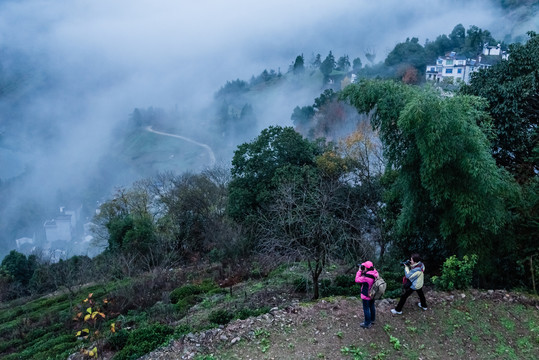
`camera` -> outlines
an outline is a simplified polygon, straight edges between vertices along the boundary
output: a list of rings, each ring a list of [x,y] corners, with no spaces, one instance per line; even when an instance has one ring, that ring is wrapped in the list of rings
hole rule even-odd
[[[361,264],[358,263],[357,266],[361,268],[362,272],[363,271],[365,270],[365,266]]]
[[[407,260],[401,261],[400,264],[404,266],[409,266],[411,262],[408,258]]]

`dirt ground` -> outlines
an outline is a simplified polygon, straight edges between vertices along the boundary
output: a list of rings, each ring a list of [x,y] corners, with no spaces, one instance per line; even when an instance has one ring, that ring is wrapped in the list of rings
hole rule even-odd
[[[338,359],[539,359],[539,310],[539,301],[517,296],[501,291],[473,291],[465,293],[439,293],[427,290],[426,295],[429,309],[425,311],[417,306],[417,296],[413,294],[408,300],[403,310],[403,315],[393,315],[390,311],[396,304],[396,299],[385,299],[377,302],[376,324],[371,329],[363,329],[359,325],[363,320],[361,300],[354,297],[324,299],[314,303],[301,304],[294,302],[282,308],[274,308],[268,313],[255,318],[235,321],[219,328],[195,334],[189,334],[143,357],[144,360],[183,359]],[[535,316],[529,316],[530,309]]]

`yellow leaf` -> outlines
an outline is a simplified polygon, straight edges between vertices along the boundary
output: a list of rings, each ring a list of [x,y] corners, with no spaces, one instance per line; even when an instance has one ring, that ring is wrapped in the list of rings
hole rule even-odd
[[[89,301],[87,297],[86,299],[83,300],[84,304],[85,303]]]
[[[89,314],[84,317],[84,321],[86,321],[92,316]]]
[[[103,302],[105,304],[107,304],[109,301],[106,299],[104,299]]]
[[[94,352],[93,351],[89,351],[88,355],[91,357],[93,357],[94,356]]]
[[[112,333],[115,333],[116,329],[115,331],[115,323],[112,323],[110,329]]]
[[[77,338],[78,337],[82,335],[82,333],[83,332],[79,331],[76,333]]]
[[[87,311],[86,309],[87,313],[89,313],[91,314],[92,313],[92,309],[90,306],[88,309],[87,307]]]
[[[95,312],[91,314],[91,318],[94,319],[96,318],[97,312]]]
[[[90,330],[87,328],[83,329],[82,332],[85,332],[83,333],[89,334]]]
[[[105,314],[103,313],[97,313],[103,318],[105,318]]]

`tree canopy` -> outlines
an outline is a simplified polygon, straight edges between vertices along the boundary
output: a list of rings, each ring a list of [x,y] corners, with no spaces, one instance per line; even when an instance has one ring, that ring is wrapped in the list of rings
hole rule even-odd
[[[414,239],[414,243],[407,243],[409,249],[422,243],[425,251],[436,247],[461,253],[481,251],[484,259],[491,255],[492,249],[490,239],[509,221],[504,200],[516,194],[503,170],[498,168],[490,154],[488,138],[478,123],[487,124],[486,102],[478,97],[460,95],[452,97],[444,97],[430,88],[422,89],[390,81],[363,81],[345,89],[341,97],[347,99],[362,113],[371,113],[371,121],[374,128],[379,130],[389,168],[398,174],[391,188],[399,196],[400,206],[397,222],[397,229],[403,238]]]
[[[286,165],[296,167],[300,167],[313,164],[316,155],[320,152],[315,143],[305,139],[291,127],[273,126],[263,130],[253,142],[241,144],[235,152],[232,162],[232,179],[229,189],[229,198],[228,211],[233,218],[239,221],[245,220],[246,216],[254,213],[257,209],[266,207],[272,197],[272,191],[276,189],[279,183],[275,176],[276,170]]]
[[[461,93],[480,96],[488,100],[488,110],[493,119],[495,135],[491,145],[492,152],[498,164],[504,167],[512,173],[519,182],[527,182],[539,173],[538,149],[539,133],[539,36],[531,31],[527,44],[510,44],[510,55],[508,60],[502,61],[487,69],[474,74],[469,85],[462,87]]]

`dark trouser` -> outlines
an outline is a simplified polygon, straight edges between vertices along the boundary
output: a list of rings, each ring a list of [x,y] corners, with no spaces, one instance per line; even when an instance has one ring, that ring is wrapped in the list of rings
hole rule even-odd
[[[421,306],[425,308],[427,307],[426,299],[425,298],[422,288],[417,290],[414,290],[410,288],[405,291],[405,292],[400,298],[399,302],[395,310],[400,312],[402,309],[408,297],[415,291],[418,293],[420,301],[421,301]]]
[[[373,322],[375,322],[376,315],[375,306],[375,300],[366,300],[362,299],[365,321],[365,325],[367,326],[371,324]]]

